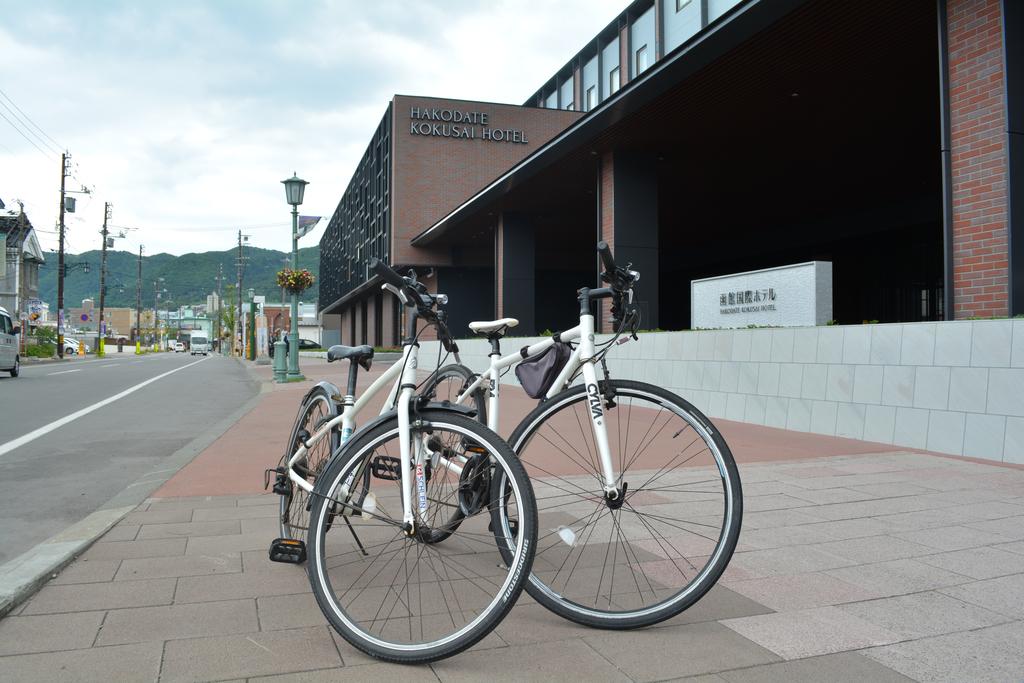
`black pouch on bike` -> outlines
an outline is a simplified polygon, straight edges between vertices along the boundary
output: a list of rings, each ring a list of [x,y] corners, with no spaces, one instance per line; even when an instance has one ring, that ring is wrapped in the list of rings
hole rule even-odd
[[[567,362],[572,352],[569,344],[562,342],[556,342],[553,346],[537,356],[522,361],[515,369],[516,375],[525,392],[532,398],[537,399],[543,398]]]

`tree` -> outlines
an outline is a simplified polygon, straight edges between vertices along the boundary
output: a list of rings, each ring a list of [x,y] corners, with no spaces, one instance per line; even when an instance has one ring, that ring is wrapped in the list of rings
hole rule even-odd
[[[228,285],[221,303],[220,310],[221,340],[232,340],[236,326],[237,312],[235,305],[235,285]]]

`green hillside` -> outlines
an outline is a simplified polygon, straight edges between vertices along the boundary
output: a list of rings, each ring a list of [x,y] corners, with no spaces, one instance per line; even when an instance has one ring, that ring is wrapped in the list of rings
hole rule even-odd
[[[142,303],[144,308],[153,307],[154,281],[164,277],[163,285],[173,306],[204,303],[207,295],[216,291],[219,266],[223,266],[224,288],[236,281],[235,259],[238,251],[233,249],[220,252],[191,253],[178,256],[163,253],[142,257]],[[107,258],[108,275],[106,305],[113,307],[135,307],[138,255],[123,251],[108,251]],[[243,291],[253,288],[258,295],[266,295],[269,301],[278,301],[281,290],[275,286],[275,274],[284,265],[285,253],[273,250],[245,247],[245,254],[248,258],[243,279]],[[65,277],[65,308],[78,307],[84,298],[92,298],[98,302],[100,251],[65,256],[68,263],[89,262],[92,270],[87,274],[78,269]],[[40,269],[40,296],[55,312],[57,301],[57,253],[46,253],[46,264]],[[299,266],[319,275],[319,245],[299,250]],[[315,299],[318,283],[302,299],[308,301]]]

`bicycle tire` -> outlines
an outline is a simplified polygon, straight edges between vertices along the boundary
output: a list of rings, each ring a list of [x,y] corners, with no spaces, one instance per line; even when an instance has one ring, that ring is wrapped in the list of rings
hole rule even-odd
[[[614,389],[614,407],[606,408],[604,419],[618,473],[627,488],[617,511],[605,500],[590,418],[590,397],[584,386],[572,387],[541,403],[518,426],[508,441],[533,480],[542,534],[538,541],[535,569],[524,587],[534,599],[562,617],[588,626],[611,629],[628,629],[652,625],[679,614],[699,600],[719,580],[735,549],[742,521],[742,489],[736,464],[725,440],[711,422],[686,400],[657,386],[626,380],[601,381],[601,399],[606,402],[608,388]],[[668,467],[677,461],[686,466],[670,473]],[[720,492],[722,508],[719,516],[715,500]],[[689,440],[689,444],[673,456],[674,450]],[[706,451],[700,462],[690,462]],[[615,585],[617,569],[622,580]],[[629,451],[632,438],[637,450]]]
[[[300,432],[304,429],[311,435],[323,424],[337,416],[337,407],[330,394],[324,387],[316,386],[304,399],[290,433],[286,455],[282,458],[281,466],[287,466],[289,460],[298,448]],[[285,484],[286,493],[280,495],[279,508],[279,533],[281,538],[305,541],[308,528],[308,493],[288,478]],[[306,480],[313,484],[317,476],[339,444],[340,434],[336,429],[330,435],[316,444],[302,461],[296,463],[298,472],[305,475]]]
[[[490,504],[465,520],[443,545],[423,541],[418,533],[410,537],[401,526],[402,514],[400,480],[387,463],[394,463],[399,432],[397,416],[355,434],[330,463],[315,488],[307,546],[309,577],[315,599],[332,627],[356,648],[382,660],[407,663],[431,662],[456,654],[484,638],[512,608],[531,569],[536,538],[536,510],[529,479],[508,445],[493,432],[472,419],[454,411],[424,410],[417,414],[412,437],[466,444],[493,461],[510,492],[492,487]],[[503,540],[499,551],[493,530],[498,509],[517,520],[515,535]],[[343,488],[346,482],[362,481],[358,473],[369,470],[375,473],[369,490]],[[432,496],[441,472],[451,474],[450,470],[434,464],[426,495]],[[328,532],[327,523],[340,505],[350,526],[335,521]],[[482,607],[469,607],[472,600],[482,601]]]
[[[468,367],[458,364],[449,364],[435,371],[423,385],[422,394],[440,402],[448,401],[454,404],[461,391],[473,381],[475,374]],[[466,513],[473,506],[466,506],[460,498],[460,506],[453,508],[448,523],[433,531],[431,542],[438,543],[444,541],[456,529]],[[471,396],[472,406],[476,411],[475,419],[482,424],[487,425],[486,404],[482,391],[477,391]],[[480,481],[480,485],[489,485],[489,482]],[[446,386],[447,380],[455,381]]]

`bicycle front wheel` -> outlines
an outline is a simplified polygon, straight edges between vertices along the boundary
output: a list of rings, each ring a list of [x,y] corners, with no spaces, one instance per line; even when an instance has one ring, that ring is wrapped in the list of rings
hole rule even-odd
[[[496,434],[467,417],[451,411],[426,410],[419,413],[411,431],[412,447],[426,454],[423,497],[414,494],[412,503],[420,518],[411,534],[404,529],[397,417],[355,435],[326,469],[314,492],[308,543],[310,581],[317,601],[333,628],[355,647],[381,659],[406,663],[429,662],[449,656],[473,645],[493,629],[513,605],[531,568],[536,538],[536,510],[530,482],[511,449]],[[452,506],[459,506],[460,490],[485,485],[487,494],[480,505],[467,510],[454,528],[449,525]],[[495,541],[495,516],[499,509],[508,534]],[[489,462],[502,474],[503,487],[493,488]],[[459,467],[460,458],[482,463],[480,467]],[[447,535],[443,543],[433,541],[438,527]]]
[[[651,625],[678,614],[699,600],[721,576],[737,544],[742,518],[742,492],[737,468],[727,444],[709,420],[685,400],[656,386],[632,381],[614,380],[600,383],[611,457],[623,495],[610,502],[604,496],[602,470],[594,438],[589,398],[584,386],[573,387],[540,404],[518,426],[509,441],[532,479],[537,502],[540,528],[536,560],[526,588],[530,595],[554,612],[576,622],[595,627],[621,629]]]
[[[324,424],[337,416],[337,409],[328,391],[318,385],[305,398],[291,430],[286,454],[281,464],[287,466],[289,458],[297,451],[303,440],[307,440]],[[280,497],[279,514],[280,538],[305,541],[309,522],[309,494],[288,478],[285,487],[286,492]],[[331,454],[336,448],[340,439],[337,431],[332,431],[309,449],[305,456],[295,464],[294,471],[312,484],[324,468]]]

